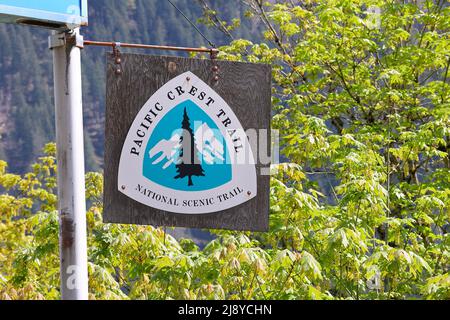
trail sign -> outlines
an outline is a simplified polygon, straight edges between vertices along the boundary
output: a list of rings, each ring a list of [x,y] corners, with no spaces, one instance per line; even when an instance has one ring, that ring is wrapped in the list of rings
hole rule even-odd
[[[145,55],[121,54],[121,73],[117,75],[115,57],[108,58],[107,100],[105,144],[105,177],[104,222],[146,224],[189,227],[265,231],[268,226],[269,194],[269,178],[270,154],[261,161],[259,149],[270,151],[271,70],[268,65],[169,57],[158,57]],[[212,70],[220,70],[218,80]]]
[[[67,30],[76,28],[80,26],[87,25],[88,19],[87,0],[4,0],[0,0],[0,22],[23,24],[38,26],[58,30]]]

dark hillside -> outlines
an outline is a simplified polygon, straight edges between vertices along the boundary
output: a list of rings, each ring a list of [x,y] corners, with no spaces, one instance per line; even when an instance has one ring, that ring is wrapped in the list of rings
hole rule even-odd
[[[46,48],[49,31],[36,28],[1,24],[0,29],[0,157],[9,163],[11,171],[21,173],[28,169],[30,163],[39,152],[45,143],[54,140],[53,95],[51,52]],[[90,1],[89,14],[90,26],[81,30],[86,39],[157,44],[166,44],[184,46],[208,46],[205,41],[167,1],[159,0],[98,0]],[[85,138],[87,170],[99,170],[102,166],[103,146],[104,96],[105,78],[104,65],[106,49],[89,47],[83,51],[83,73],[85,124],[87,134]],[[197,1],[187,0],[173,0],[175,4],[194,22],[201,16],[201,8]],[[243,10],[233,2],[222,0],[213,2],[221,11],[221,16],[227,19],[243,16]],[[221,33],[201,26],[202,31],[217,45],[224,44],[228,39]],[[251,39],[252,28],[246,26],[237,31],[237,35]]]

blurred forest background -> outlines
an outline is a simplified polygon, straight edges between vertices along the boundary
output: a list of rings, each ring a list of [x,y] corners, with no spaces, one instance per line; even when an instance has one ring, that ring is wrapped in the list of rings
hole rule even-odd
[[[46,143],[54,140],[54,120],[52,56],[47,43],[49,31],[22,26],[0,24],[0,158],[7,161],[11,172],[24,173]],[[208,46],[207,42],[196,32],[168,1],[144,0],[98,0],[89,2],[89,27],[82,30],[85,39],[153,44],[163,44],[181,46]],[[86,170],[91,171],[98,171],[102,169],[104,137],[103,131],[105,103],[105,57],[106,49],[89,47],[83,50],[83,97],[86,133],[85,139],[86,153]],[[244,11],[239,4],[225,0],[213,1],[214,7],[220,8],[221,16],[226,19],[243,17]],[[188,0],[175,0],[173,2],[195,23],[202,15],[201,2]],[[200,24],[200,29],[217,46],[226,44],[228,40],[220,31]],[[244,24],[233,32],[238,38],[255,39],[257,25],[252,25],[248,19]],[[148,52],[158,54],[168,54],[165,52]]]

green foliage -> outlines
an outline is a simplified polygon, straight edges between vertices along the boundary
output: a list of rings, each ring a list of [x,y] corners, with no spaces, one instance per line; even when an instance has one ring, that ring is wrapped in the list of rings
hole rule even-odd
[[[201,250],[190,240],[177,241],[157,228],[102,223],[102,176],[94,172],[87,175],[87,193],[91,206],[87,214],[88,231],[90,298],[96,299],[450,299],[450,239],[449,235],[450,197],[450,87],[449,83],[450,45],[449,36],[450,8],[440,1],[426,1],[422,4],[381,1],[337,0],[279,1],[275,4],[253,0],[244,2],[248,5],[247,17],[260,20],[265,29],[261,44],[239,39],[222,48],[222,59],[269,63],[273,66],[274,127],[280,130],[283,156],[290,161],[274,166],[271,187],[270,231],[266,233],[251,233],[215,231],[216,238]],[[31,172],[20,176],[7,174],[6,163],[0,163],[0,184],[5,188],[0,198],[0,297],[4,299],[59,299],[58,223],[56,210],[54,146],[50,144]],[[209,10],[204,21],[221,21]],[[368,9],[373,6],[379,8],[379,16]],[[233,28],[221,28],[222,32],[232,32]]]
[[[221,57],[229,60],[268,63],[273,67],[273,103],[276,109],[272,126],[280,131],[282,153],[291,163],[280,164],[278,175],[272,178],[271,233],[259,237],[271,247],[288,248],[294,251],[311,253],[320,266],[324,280],[319,291],[329,293],[336,298],[449,298],[449,258],[450,104],[449,68],[450,64],[450,7],[443,1],[426,1],[422,3],[352,0],[277,1],[272,3],[253,0],[248,2],[248,16],[260,21],[265,28],[263,41],[257,44],[241,38],[222,48]]]

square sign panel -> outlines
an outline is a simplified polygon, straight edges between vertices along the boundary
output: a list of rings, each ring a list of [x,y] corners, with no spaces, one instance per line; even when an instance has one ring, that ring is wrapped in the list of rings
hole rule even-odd
[[[112,55],[108,57],[105,150],[104,222],[202,228],[263,231],[268,229],[269,197],[271,87],[271,67],[267,65],[211,60],[129,54],[122,54],[119,66]]]
[[[73,29],[77,27],[87,25],[88,19],[88,15],[87,0],[0,0],[0,22],[22,24],[37,26],[58,30],[66,30]]]

